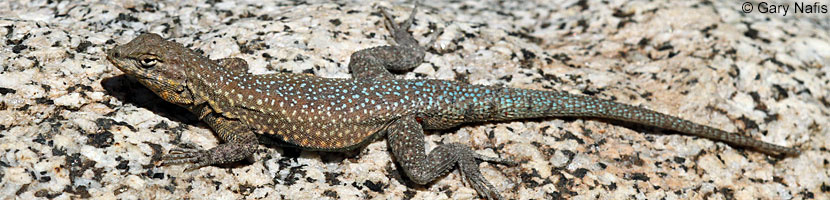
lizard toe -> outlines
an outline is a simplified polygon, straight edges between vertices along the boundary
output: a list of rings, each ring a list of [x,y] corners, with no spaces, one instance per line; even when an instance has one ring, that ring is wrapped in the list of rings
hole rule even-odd
[[[200,161],[195,163],[188,166],[184,171],[189,172],[187,171],[192,171],[200,168],[206,166],[210,165],[211,163],[204,159]]]
[[[459,168],[465,178],[476,191],[480,195],[486,199],[491,200],[503,199],[496,188],[482,175],[476,161],[471,160],[465,161],[461,160],[463,161],[459,161]]]
[[[408,32],[409,27],[413,24],[415,15],[417,12],[417,2],[410,14],[410,15],[407,19],[400,23],[396,23],[393,15],[389,13],[388,9],[384,7],[380,7],[379,9],[384,19],[384,23],[386,27],[389,31],[393,33],[393,36],[402,35],[410,35]]]
[[[207,164],[203,164],[208,156],[208,152],[204,150],[200,149],[192,148],[172,148],[167,155],[162,156],[162,160],[161,165],[172,165],[179,164],[194,163],[201,164],[199,167],[206,165]],[[192,166],[188,168],[189,170]]]
[[[386,27],[391,32],[397,32],[399,28],[398,24],[395,23],[393,18],[391,14],[388,13],[387,8],[383,7],[380,7],[379,10],[385,20],[383,20]]]
[[[504,165],[509,166],[514,166],[518,165],[518,162],[514,161],[514,160],[502,158],[486,156],[479,154],[475,154],[475,159],[478,160],[492,163]]]
[[[200,149],[196,148],[185,148],[175,147],[170,150],[170,154],[176,154],[191,153],[195,153],[200,151]]]

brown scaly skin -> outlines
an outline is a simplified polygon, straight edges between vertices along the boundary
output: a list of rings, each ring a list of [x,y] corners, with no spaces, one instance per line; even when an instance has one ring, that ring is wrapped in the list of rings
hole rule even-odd
[[[270,135],[292,146],[303,149],[325,151],[343,151],[359,147],[377,138],[385,137],[396,160],[410,179],[419,184],[427,184],[457,167],[478,193],[488,199],[502,198],[481,174],[478,168],[479,161],[509,164],[515,164],[504,159],[481,156],[464,144],[453,143],[440,145],[427,153],[424,143],[423,129],[445,129],[469,122],[496,121],[530,118],[568,116],[606,118],[654,126],[757,150],[768,154],[796,156],[801,152],[797,149],[779,146],[642,108],[600,99],[557,91],[543,91],[472,85],[442,80],[396,80],[388,70],[408,70],[420,65],[426,50],[405,30],[412,24],[415,8],[411,16],[401,24],[395,24],[385,11],[381,10],[397,45],[368,48],[354,53],[349,64],[354,79],[332,79],[284,73],[264,75],[248,75],[245,61],[238,58],[210,60],[177,43],[165,40],[155,34],[143,34],[128,43],[114,48],[107,53],[107,57],[117,68],[136,79],[165,100],[187,108],[213,128],[225,143],[208,150],[175,148],[163,157],[163,164],[193,163],[188,169],[237,161],[249,157],[257,146],[257,134]]]

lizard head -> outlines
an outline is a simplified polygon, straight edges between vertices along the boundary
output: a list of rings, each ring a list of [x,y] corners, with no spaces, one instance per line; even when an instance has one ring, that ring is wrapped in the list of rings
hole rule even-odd
[[[188,104],[192,102],[190,91],[186,89],[187,78],[185,73],[187,69],[185,63],[191,60],[185,61],[183,59],[204,59],[195,54],[190,50],[177,43],[165,40],[156,34],[146,33],[139,36],[128,43],[114,47],[107,52],[107,58],[116,67],[126,74],[135,78],[142,84],[167,101],[180,104]]]

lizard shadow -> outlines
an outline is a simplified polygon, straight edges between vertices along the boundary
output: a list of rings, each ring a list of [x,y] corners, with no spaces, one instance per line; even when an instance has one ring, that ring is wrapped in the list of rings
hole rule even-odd
[[[123,74],[117,76],[105,78],[101,81],[101,85],[106,92],[108,94],[123,102],[147,109],[154,113],[156,113],[173,121],[190,125],[200,125],[200,120],[186,109],[164,100],[133,78]]]

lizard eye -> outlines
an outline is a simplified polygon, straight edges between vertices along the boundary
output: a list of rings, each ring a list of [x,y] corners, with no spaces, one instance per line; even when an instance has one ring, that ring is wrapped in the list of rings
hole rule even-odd
[[[156,65],[158,60],[154,58],[142,58],[144,59],[140,59],[140,63],[143,67],[147,68],[152,67]]]

